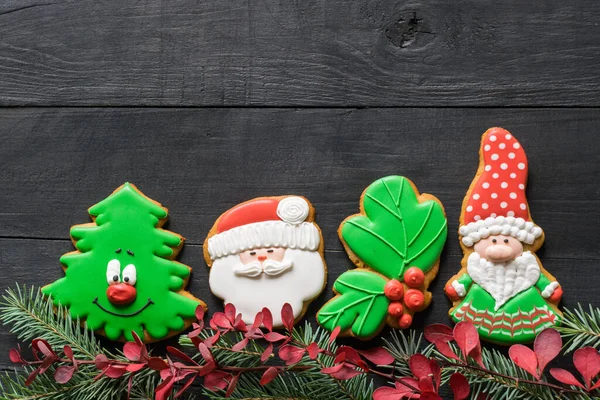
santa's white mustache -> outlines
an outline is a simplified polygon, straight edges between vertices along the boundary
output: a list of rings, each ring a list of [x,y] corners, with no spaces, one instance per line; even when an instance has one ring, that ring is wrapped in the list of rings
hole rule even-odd
[[[293,264],[293,260],[284,260],[280,262],[278,261],[268,259],[262,262],[258,261],[254,261],[246,264],[241,263],[232,269],[236,276],[257,277],[264,273],[270,276],[276,276],[292,268]]]

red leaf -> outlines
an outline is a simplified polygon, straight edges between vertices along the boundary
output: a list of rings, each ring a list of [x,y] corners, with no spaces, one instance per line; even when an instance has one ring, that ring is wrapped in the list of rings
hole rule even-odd
[[[423,392],[419,398],[421,400],[443,400],[439,395],[433,392]]]
[[[333,330],[330,335],[329,341],[330,345],[333,341],[335,341],[341,331],[341,327],[340,326],[336,326]]]
[[[347,380],[352,378],[364,372],[358,370],[346,363],[343,363],[329,368],[322,369],[321,372],[326,373],[336,379],[341,380]]]
[[[32,342],[32,347],[43,354],[47,357],[52,355],[56,355],[49,343],[46,340],[42,339],[34,339]]]
[[[130,374],[128,381],[127,390],[127,400],[129,400],[130,399],[132,386],[133,380],[133,374]]]
[[[590,392],[596,389],[600,388],[600,380],[598,380],[589,390]]]
[[[211,372],[204,377],[204,385],[208,390],[215,391],[220,390],[224,390],[228,387],[229,381],[233,378],[231,374],[223,371],[216,370]]]
[[[58,360],[58,357],[54,355],[49,355],[43,360],[39,368],[39,373],[41,374],[45,372],[54,362]]]
[[[475,327],[472,323],[465,321],[460,321],[454,328],[453,334],[456,341],[463,354],[465,361],[469,355],[470,356],[471,351],[476,348],[479,344],[479,336],[477,331]]]
[[[229,330],[233,328],[231,321],[227,318],[225,314],[220,312],[218,312],[213,314],[211,321],[211,325],[214,325],[213,324],[217,327],[223,328]]]
[[[447,343],[455,339],[454,338],[452,328],[442,324],[432,324],[425,327],[424,331],[424,335],[425,339],[434,344],[436,344],[440,342]]]
[[[366,350],[356,350],[359,354],[374,364],[379,365],[388,365],[392,364],[395,360],[393,356],[385,349],[382,347],[376,347]]]
[[[476,348],[471,351],[470,355],[482,368],[486,368],[483,362],[481,346],[481,344],[478,344]]]
[[[176,348],[171,346],[167,346],[166,348],[167,352],[175,357],[179,358],[179,359],[195,365],[198,365],[193,359],[186,354],[184,353],[180,350]]]
[[[158,371],[169,368],[169,366],[166,361],[165,362],[162,358],[156,357],[152,357],[148,360],[147,364],[148,368]]]
[[[202,377],[210,373],[216,369],[216,364],[213,362],[209,362],[202,366],[199,371],[199,375]]]
[[[263,321],[263,316],[262,312],[258,312],[255,317],[254,321],[251,327],[252,330],[256,330],[257,329],[262,325]]]
[[[231,350],[234,352],[238,352],[242,350],[248,345],[249,341],[249,339],[248,338],[244,338],[239,342],[232,346]]]
[[[123,353],[127,359],[128,358],[131,361],[139,361],[140,359],[141,350],[141,346],[134,342],[127,342],[126,344],[125,342],[123,349]]]
[[[263,362],[263,363],[267,361],[273,353],[273,344],[271,343],[269,343],[261,355],[261,362]]]
[[[344,367],[343,363],[340,363],[333,366],[325,368],[324,368],[320,371],[325,374],[329,374],[334,373],[339,371]]]
[[[202,305],[198,305],[195,311],[195,316],[197,320],[198,321],[202,321],[204,317],[205,313],[205,310],[203,306]]]
[[[126,366],[126,371],[134,373],[144,368],[146,364],[141,364],[137,363],[139,364],[130,364]]]
[[[186,390],[190,387],[196,378],[197,378],[198,374],[193,374],[188,380],[178,391],[175,395],[174,397],[177,398],[184,394]]]
[[[432,372],[431,368],[430,361],[427,357],[421,354],[415,354],[410,357],[409,362],[409,366],[415,377],[418,379],[429,376]]]
[[[95,361],[95,365],[97,369],[102,370],[108,366],[109,365],[109,361],[107,357],[105,355],[101,354],[100,354],[96,356]]]
[[[552,360],[559,354],[562,347],[562,342],[560,334],[555,329],[549,328],[541,332],[536,338],[533,346],[539,365],[540,373],[542,373],[548,363]]]
[[[235,324],[236,314],[236,310],[235,306],[231,303],[229,303],[224,306],[224,314],[228,320],[233,324],[231,325]]]
[[[314,342],[311,342],[307,348],[307,351],[310,358],[312,360],[316,359],[318,355],[321,350],[318,346],[318,344]]]
[[[436,392],[438,391],[441,383],[441,370],[437,362],[433,359],[431,359],[430,362],[430,366],[435,384]]]
[[[208,348],[212,347],[219,339],[220,337],[220,332],[218,331],[212,336],[207,338],[203,341],[204,345]]]
[[[424,376],[419,379],[419,383],[418,386],[422,393],[431,392],[435,392],[433,381],[431,377],[429,376]]]
[[[126,367],[123,365],[109,365],[108,367],[104,369],[104,374],[108,377],[114,379],[120,378],[124,375],[126,371]]]
[[[25,386],[29,386],[35,379],[39,373],[39,371],[37,368],[30,373],[25,382]]]
[[[21,355],[17,349],[12,349],[9,351],[9,355],[11,362],[19,364],[24,363],[23,359],[22,359]]]
[[[241,373],[239,373],[234,376],[233,377],[229,383],[225,396],[225,397],[229,397],[233,392],[234,391],[239,379]]]
[[[281,312],[281,316],[283,324],[288,331],[292,332],[294,324],[294,317],[293,310],[290,304],[289,303],[285,303],[282,308]]]
[[[342,354],[344,354],[346,360],[350,361],[354,363],[358,363],[362,360],[359,354],[354,348],[347,346],[342,346],[337,349],[335,353],[338,357]],[[337,361],[342,361],[345,360],[341,358],[336,358]]]
[[[300,361],[305,353],[305,349],[290,345],[283,345],[279,350],[279,356],[282,360],[286,361],[286,365],[291,365],[296,363]]]
[[[141,346],[143,346],[144,345],[142,340],[140,338],[138,334],[134,331],[131,332],[135,342],[136,343]]]
[[[75,366],[60,366],[55,370],[54,377],[55,381],[60,384],[64,384],[68,382],[72,377],[75,370]]]
[[[449,358],[454,360],[461,361],[460,359],[452,349],[449,344],[448,342],[439,342],[435,345],[440,353]]]
[[[167,400],[170,395],[172,391],[173,386],[175,382],[172,376],[169,376],[158,385],[155,390],[155,400]]]
[[[583,376],[586,387],[590,386],[591,379],[595,377],[600,371],[600,356],[597,350],[592,347],[585,347],[575,351],[573,355],[573,363],[576,368],[581,374]]]
[[[199,343],[198,348],[202,356],[207,363],[215,363],[214,359],[211,352],[204,343]]]
[[[395,388],[389,387],[380,387],[374,391],[373,396],[373,400],[398,400],[402,399],[402,396],[407,392],[401,391]]]
[[[71,347],[67,345],[66,344],[63,348],[63,351],[66,357],[70,359],[72,362],[74,359],[74,357],[73,352]]]
[[[271,332],[273,328],[273,320],[272,315],[269,309],[267,308],[263,308],[262,310],[263,320],[262,325],[270,332]]]
[[[564,384],[576,386],[580,388],[585,389],[583,385],[568,371],[561,368],[551,368],[549,372],[555,379]]]
[[[400,390],[403,390],[407,393],[412,393],[418,390],[418,380],[414,378],[410,377],[403,377],[396,381],[395,384],[396,388]]]
[[[470,389],[468,381],[462,374],[457,372],[451,375],[449,383],[451,388],[454,395],[454,400],[462,400],[467,399],[470,393]]]
[[[264,339],[270,342],[275,342],[283,340],[286,340],[288,337],[284,335],[280,334],[276,332],[269,332],[264,335]]]
[[[267,384],[277,377],[276,376],[279,374],[279,369],[275,367],[269,367],[264,373],[261,378],[260,381],[260,385],[263,386]]]
[[[521,368],[528,372],[537,379],[540,380],[540,375],[537,368],[538,364],[537,358],[533,350],[521,344],[517,344],[510,347],[509,352],[509,356],[514,363]]]

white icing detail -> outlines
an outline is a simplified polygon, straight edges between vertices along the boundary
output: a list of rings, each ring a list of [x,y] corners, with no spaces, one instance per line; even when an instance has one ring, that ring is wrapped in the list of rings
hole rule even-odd
[[[466,207],[466,211],[469,212],[471,212],[473,209],[474,208],[470,205]]]
[[[509,140],[513,137],[509,134],[506,134],[505,137],[506,140]]]
[[[476,194],[473,195],[473,199],[476,200],[478,200],[480,197],[480,195],[476,193]]]
[[[518,169],[523,170],[525,169],[525,165],[524,163],[520,163],[517,165]]]
[[[233,273],[237,276],[252,277],[256,277],[261,275],[263,271],[260,261],[255,261],[245,264],[241,263],[233,268]]]
[[[499,174],[497,173],[495,173],[491,176],[495,179],[498,179],[499,178]]]
[[[496,160],[498,160],[499,156],[499,155],[495,153],[491,155],[491,159],[495,161]]]
[[[513,146],[514,149],[518,149],[520,148],[520,144],[518,143],[514,143]]]
[[[512,172],[514,173],[510,173],[510,178],[515,179],[517,175],[515,174],[517,173]]]
[[[500,205],[502,209],[507,208],[508,204],[507,202],[501,202]]]
[[[484,182],[482,185],[482,186],[484,189],[488,189],[490,186],[491,185],[487,182]]]
[[[482,203],[482,207],[483,209],[487,209],[489,207],[487,203]]]
[[[500,149],[504,149],[506,146],[506,144],[505,143],[501,143],[498,145]]]
[[[502,182],[501,184],[501,188],[505,188],[504,189],[508,187],[508,183],[506,182]]]
[[[515,214],[514,211],[508,211],[507,213],[507,217],[508,216],[514,217]]]
[[[488,217],[484,220],[480,220],[480,216],[474,216],[475,222],[471,222],[465,225],[460,226],[459,231],[460,235],[463,236],[462,241],[465,246],[469,247],[484,237],[488,233],[494,235],[500,234],[514,237],[527,244],[531,244],[543,234],[542,229],[529,221],[526,222],[523,218],[514,218],[514,211],[509,211],[507,217],[502,216],[492,217]]]
[[[495,312],[509,300],[519,293],[532,287],[539,279],[541,271],[536,258],[531,252],[525,252],[520,256],[512,260],[505,263],[494,263],[483,258],[478,253],[474,252],[468,257],[467,270],[470,277],[493,297],[495,301]]]
[[[485,152],[486,151],[489,151],[491,148],[492,147],[488,144],[487,143],[484,147]]]
[[[240,276],[254,278],[259,276],[263,273],[273,276],[278,275],[292,268],[293,266],[293,261],[289,260],[277,261],[268,259],[262,262],[258,261],[253,261],[247,264],[240,263],[232,269],[236,276]]]
[[[459,297],[464,297],[466,294],[466,290],[465,286],[456,280],[454,280],[451,285],[452,285],[456,292]]]
[[[511,199],[515,199],[517,198],[517,194],[515,192],[511,192],[509,195],[509,196]]]
[[[518,188],[522,190],[525,189],[525,185],[521,183],[521,185],[520,183],[518,187],[520,187]]]
[[[513,159],[515,158],[515,154],[514,152],[510,152],[508,155],[509,159]]]
[[[498,194],[494,192],[494,193],[491,194],[491,198],[493,198],[494,199],[498,197]]]
[[[117,259],[113,259],[108,262],[107,267],[106,276],[107,282],[109,285],[116,284],[121,282],[120,278],[121,274],[120,267],[120,261]],[[117,281],[114,281],[114,276],[118,276]]]
[[[132,286],[136,284],[137,278],[136,269],[134,265],[132,264],[128,264],[124,269],[122,273],[122,281]]]
[[[505,163],[502,163],[500,166],[500,167],[502,170],[506,170],[508,167],[509,166]]]
[[[491,135],[489,139],[491,142],[495,142],[496,140],[497,139],[495,135]]]
[[[553,281],[547,285],[541,293],[542,297],[547,298],[549,298],[554,292],[559,285],[557,281]]]
[[[239,253],[253,248],[272,247],[284,247],[292,249],[309,250],[315,250],[319,247],[320,241],[319,229],[312,223],[306,222],[293,225],[280,221],[266,221],[239,226],[215,235],[208,240],[208,252],[212,260],[225,256]]]
[[[241,314],[245,323],[249,324],[253,322],[255,315],[265,307],[269,308],[273,316],[274,326],[282,326],[281,309],[286,302],[291,304],[295,318],[299,317],[306,303],[319,295],[324,286],[326,274],[324,261],[318,252],[293,249],[286,249],[283,259],[293,262],[293,267],[278,275],[269,275],[265,273],[253,278],[237,275],[234,271],[241,263],[239,255],[231,255],[215,260],[210,270],[209,283],[211,291],[217,296],[223,299],[225,303],[232,303]]]
[[[307,202],[303,198],[296,196],[291,196],[282,199],[279,203],[277,209],[277,215],[285,222],[292,224],[297,224],[301,223],[307,219],[309,212],[309,206]]]
[[[293,267],[293,261],[289,260],[283,260],[282,262],[278,262],[274,260],[265,260],[263,263],[263,270],[265,274],[272,276],[276,276],[281,274],[289,270]]]
[[[520,207],[522,210],[526,210],[527,209],[527,205],[524,203],[522,203],[521,202]]]
[[[484,169],[486,171],[490,171],[492,168],[492,166],[490,165],[486,165]]]

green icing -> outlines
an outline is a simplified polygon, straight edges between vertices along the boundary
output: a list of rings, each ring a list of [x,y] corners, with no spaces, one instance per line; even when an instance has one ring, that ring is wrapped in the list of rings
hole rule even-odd
[[[173,233],[159,228],[160,221],[167,217],[167,210],[147,198],[132,185],[126,183],[110,196],[89,209],[90,216],[95,217],[95,223],[74,226],[71,230],[71,235],[79,251],[65,254],[59,259],[65,268],[65,276],[42,289],[43,293],[52,297],[55,304],[60,303],[68,307],[72,316],[86,321],[88,328],[95,330],[103,329],[108,339],[117,340],[123,336],[128,340],[133,340],[131,332],[135,331],[143,339],[144,329],[155,340],[162,339],[185,327],[184,319],[193,318],[196,307],[202,302],[175,292],[183,289],[184,281],[191,274],[188,267],[170,259],[176,255],[175,250],[181,243],[181,237]],[[134,286],[137,292],[135,300],[129,305],[114,305],[107,299],[107,265],[113,258],[120,262],[121,276],[125,267],[130,264],[136,265],[137,281]]]
[[[331,331],[338,325],[343,330],[350,328],[353,335],[366,338],[377,334],[381,328],[386,318],[389,301],[384,294],[384,289],[387,279],[368,270],[358,269],[345,272],[335,281],[334,290],[339,294],[323,306],[317,315],[318,322],[325,328]]]
[[[354,254],[369,267],[391,279],[403,280],[403,273],[408,268],[414,266],[426,272],[436,263],[444,246],[447,235],[447,221],[442,207],[438,202],[431,200],[420,202],[408,179],[400,176],[389,176],[376,181],[367,188],[362,199],[364,214],[352,217],[345,221],[341,228],[341,237]]]
[[[502,344],[528,343],[533,341],[542,330],[560,324],[561,316],[548,305],[536,287],[532,287],[516,295],[501,306],[498,310],[494,310],[495,301],[491,295],[478,284],[473,283],[466,296],[457,307],[453,309],[450,315],[454,322],[459,322],[464,320],[472,322],[477,329],[482,339]]]

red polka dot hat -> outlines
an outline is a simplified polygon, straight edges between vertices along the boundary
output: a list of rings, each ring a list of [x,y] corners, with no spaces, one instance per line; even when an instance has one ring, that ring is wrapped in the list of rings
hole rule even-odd
[[[479,171],[480,175],[475,178],[463,203],[463,216],[459,231],[464,245],[470,247],[480,240],[493,235],[505,235],[514,237],[523,243],[531,244],[542,235],[542,229],[531,221],[525,191],[527,181],[528,165],[525,151],[517,140],[507,130],[500,128],[491,128],[484,133],[481,144],[480,156],[483,161],[483,172]]]

